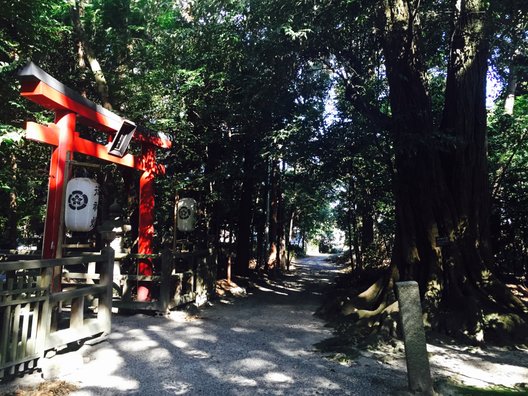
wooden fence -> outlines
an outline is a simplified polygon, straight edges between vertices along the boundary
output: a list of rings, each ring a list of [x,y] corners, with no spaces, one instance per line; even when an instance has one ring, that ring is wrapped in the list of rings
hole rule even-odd
[[[154,311],[164,314],[173,308],[200,299],[204,300],[213,293],[214,283],[216,276],[216,267],[214,258],[210,250],[204,249],[191,252],[173,252],[165,249],[160,255],[149,255],[149,259],[153,260],[157,269],[154,275],[150,276],[134,274],[123,274],[114,278],[115,285],[119,290],[120,299],[114,301],[114,306],[125,310],[145,310]],[[150,285],[150,289],[155,293],[150,301],[134,301],[134,293],[139,284]],[[144,256],[137,256],[136,259],[144,258]],[[132,268],[137,268],[137,265],[132,265]]]
[[[109,333],[111,329],[112,287],[114,252],[112,248],[104,248],[100,255],[96,254],[58,259],[0,262],[0,380],[35,367],[38,360],[48,350],[103,333]],[[51,293],[52,268],[58,266],[63,266],[66,283],[61,292]],[[68,267],[73,268],[89,267],[94,270],[97,264],[100,273],[77,273],[67,271]],[[89,302],[93,307],[88,307]]]

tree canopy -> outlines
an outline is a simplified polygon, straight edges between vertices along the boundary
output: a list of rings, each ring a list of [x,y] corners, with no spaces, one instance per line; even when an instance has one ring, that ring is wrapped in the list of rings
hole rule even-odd
[[[528,241],[526,193],[528,180],[527,131],[528,4],[524,0],[486,1],[321,0],[179,0],[30,0],[13,2],[0,0],[0,95],[4,107],[0,117],[0,229],[2,248],[14,249],[42,233],[46,196],[48,149],[23,139],[23,121],[53,122],[50,114],[19,97],[16,71],[30,59],[65,84],[115,112],[170,137],[174,147],[160,157],[168,173],[157,185],[157,246],[170,245],[174,234],[172,214],[175,196],[192,195],[200,202],[202,231],[197,241],[236,256],[236,273],[245,275],[252,268],[274,271],[287,268],[293,245],[330,235],[333,227],[345,231],[347,259],[354,271],[381,267],[388,274],[356,308],[375,318],[391,309],[393,281],[411,278],[419,282],[428,324],[433,328],[479,340],[505,327],[515,332],[526,323],[527,306],[505,286],[528,272]],[[118,187],[104,190],[100,222],[116,198],[134,223],[134,182],[138,175],[106,165],[96,177]]]

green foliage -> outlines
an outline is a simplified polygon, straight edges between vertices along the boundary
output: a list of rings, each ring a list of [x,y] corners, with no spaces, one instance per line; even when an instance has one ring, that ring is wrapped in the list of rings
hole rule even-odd
[[[9,125],[0,125],[0,145],[10,145],[17,144],[21,142],[23,137],[23,130],[15,129]]]
[[[24,153],[36,149],[34,145],[16,144],[23,120],[42,119],[46,113],[19,97],[14,72],[29,58],[66,84],[97,102],[99,94],[86,60],[78,57],[78,39],[86,40],[106,75],[113,110],[139,123],[164,132],[175,141],[174,149],[161,155],[160,160],[168,166],[167,178],[158,182],[159,224],[170,223],[171,207],[176,191],[193,190],[218,211],[219,223],[234,224],[244,176],[240,165],[248,149],[255,157],[255,169],[266,169],[263,165],[271,158],[288,157],[287,161],[292,163],[312,155],[300,152],[293,141],[307,139],[321,119],[325,74],[315,70],[304,73],[310,66],[301,58],[299,49],[308,31],[298,26],[299,21],[290,18],[296,4],[271,1],[256,3],[243,1],[182,3],[178,6],[166,1],[81,0],[81,22],[85,37],[75,35],[70,13],[76,2],[35,1],[8,3],[2,16],[0,68],[4,91],[0,94],[10,105],[0,118],[2,146],[7,158],[14,155],[21,175],[6,171],[1,174],[1,185],[7,193],[25,175],[32,164],[25,164],[25,154],[41,162],[35,169],[42,169],[48,158]],[[267,176],[262,172],[255,174],[255,182],[263,182]],[[104,178],[122,185],[113,175],[107,173]],[[19,206],[18,219],[27,217]],[[17,193],[20,201],[24,192],[22,187]],[[312,227],[315,220],[305,221]],[[104,173],[116,171],[104,168]],[[112,202],[108,196],[103,202]],[[39,194],[46,194],[43,187]]]
[[[84,12],[81,21],[86,37],[105,74],[114,111],[166,135],[175,143],[171,150],[159,153],[159,161],[167,166],[167,177],[157,180],[159,240],[170,238],[173,197],[178,192],[193,192],[203,204],[207,223],[234,231],[239,223],[240,205],[245,191],[250,191],[253,204],[250,214],[254,227],[267,216],[266,199],[269,188],[268,164],[273,160],[285,164],[280,183],[284,205],[282,224],[293,214],[293,224],[306,238],[328,234],[335,225],[347,232],[347,239],[365,264],[378,264],[389,259],[396,224],[392,188],[394,181],[394,148],[391,131],[384,122],[390,113],[388,85],[379,32],[379,1],[367,0],[337,2],[327,1],[232,0],[220,2],[212,0],[170,2],[159,0],[82,0]],[[0,96],[3,106],[0,116],[0,225],[3,238],[11,232],[8,219],[10,194],[17,193],[16,221],[20,234],[38,234],[45,200],[49,149],[21,139],[24,120],[52,121],[52,115],[20,97],[15,71],[30,58],[55,77],[99,103],[100,97],[89,65],[78,58],[79,40],[72,25],[71,8],[75,2],[54,0],[0,1]],[[512,118],[496,110],[490,117],[490,169],[494,183],[496,264],[516,271],[526,267],[528,234],[525,223],[528,177],[525,151],[528,105],[526,80],[521,76]],[[492,41],[492,65],[501,84],[507,83],[513,55],[518,76],[526,75],[526,17],[524,1],[493,2],[492,14],[497,32]],[[423,3],[420,13],[423,23],[422,52],[436,122],[442,117],[450,24],[444,3],[437,1]],[[113,167],[105,167],[101,179],[109,180],[124,191],[127,177]],[[449,146],[457,143],[436,137],[420,143]],[[255,188],[243,190],[248,181]],[[132,214],[133,203],[125,211]]]
[[[528,154],[524,148],[528,139],[528,96],[524,95],[516,98],[513,116],[502,114],[502,108],[498,106],[490,116],[489,127],[490,166],[493,186],[493,234],[496,247],[496,264],[503,273],[522,275],[528,268],[528,230],[525,219],[528,215]]]
[[[16,248],[17,238],[26,238],[42,232],[43,210],[46,198],[47,171],[45,171],[49,158],[49,152],[46,148],[24,142],[22,128],[24,120],[46,120],[50,115],[19,96],[19,86],[15,76],[17,70],[31,58],[42,66],[51,70],[56,70],[61,61],[60,53],[64,54],[62,44],[69,35],[70,28],[62,23],[66,7],[63,1],[27,0],[29,1],[1,1],[0,28],[0,96],[3,108],[0,117],[0,232],[1,248]]]

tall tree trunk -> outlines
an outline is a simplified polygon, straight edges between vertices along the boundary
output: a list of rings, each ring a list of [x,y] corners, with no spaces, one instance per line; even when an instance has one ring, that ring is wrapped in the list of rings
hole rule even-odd
[[[354,251],[353,232],[353,215],[352,213],[354,204],[352,198],[352,181],[353,180],[349,179],[349,183],[347,187],[346,193],[347,201],[347,207],[348,209],[346,214],[347,232],[347,242],[348,240],[350,266],[352,270],[357,269],[354,266],[355,261],[353,251]]]
[[[253,195],[255,184],[254,172],[255,170],[253,142],[248,142],[246,148],[244,156],[243,173],[243,181],[241,193],[238,220],[237,244],[236,263],[236,275],[247,275],[252,244],[251,241],[251,224],[253,204]]]
[[[208,214],[208,222],[207,226],[208,234],[208,246],[212,245],[217,257],[220,251],[220,241],[221,219],[221,207],[218,200],[208,202],[207,210]],[[207,146],[206,151],[206,156],[205,176],[208,181],[209,179],[208,188],[208,193],[210,197],[216,197],[217,183],[214,176],[217,171],[220,161],[218,151],[214,148],[214,142]]]
[[[429,152],[429,148],[420,142],[432,132],[431,104],[425,86],[425,80],[420,60],[416,58],[415,23],[411,23],[414,11],[409,9],[409,2],[402,0],[386,0],[385,5],[385,31],[383,46],[386,59],[388,77],[390,89],[390,99],[393,116],[393,130],[395,138],[395,165],[397,170],[395,188],[397,230],[395,248],[393,252],[393,261],[398,267],[404,278],[419,280],[422,287],[426,284],[428,267],[435,262],[439,262],[439,256],[433,257],[431,247],[435,239],[434,231],[435,223],[430,193],[436,177],[434,170],[438,165]]]
[[[354,261],[353,248],[353,236],[352,225],[352,221],[350,213],[351,209],[350,208],[347,212],[347,217],[346,215],[347,223],[347,242],[349,250],[349,259],[350,267],[353,271],[355,269],[354,265],[355,259]]]
[[[94,52],[86,36],[85,30],[81,20],[84,15],[85,0],[71,0],[71,14],[73,25],[75,32],[78,37],[78,61],[80,65],[84,64],[83,56],[87,59],[95,79],[97,90],[101,99],[103,107],[111,110],[112,108],[110,100],[108,83],[99,62],[96,57]]]
[[[354,254],[356,266],[356,270],[363,270],[363,258],[361,248],[361,242],[359,229],[358,224],[357,209],[354,204],[349,210],[349,214],[351,226],[352,238],[352,243]]]
[[[285,238],[286,214],[284,197],[283,192],[283,177],[285,170],[285,162],[282,160],[282,164],[279,168],[279,174],[277,186],[277,206],[278,204],[277,213],[277,265],[280,270],[286,270],[286,242]]]
[[[374,226],[373,209],[372,202],[367,195],[365,202],[362,203],[361,208],[361,250],[363,255],[365,255],[369,247],[373,244],[374,240]]]
[[[348,213],[347,215],[350,228],[349,231],[350,236],[349,237],[350,253],[351,257],[350,258],[352,264],[355,260],[355,269],[360,271],[363,267],[363,260],[361,248],[361,241],[359,229],[358,224],[358,213],[357,205],[353,199],[355,188],[356,190],[354,180],[350,175],[349,180],[347,195],[348,201]]]
[[[296,214],[296,210],[292,202],[290,206],[289,211],[287,218],[286,244],[286,270],[289,271],[291,266],[291,251],[292,249],[291,242],[293,238],[294,223]],[[293,166],[293,181],[290,187],[291,192],[296,190],[295,177],[297,173],[297,166]]]
[[[290,210],[288,218],[288,224],[286,240],[286,268],[289,272],[290,269],[291,261],[291,251],[292,249],[291,242],[293,238],[293,232],[295,216],[296,216],[295,209],[292,207]]]
[[[268,200],[267,196],[268,192],[268,165],[266,162],[260,161],[257,167],[257,173],[264,177],[260,180],[264,182],[259,184],[259,189],[257,193],[258,199],[257,197],[255,212],[255,216],[257,240],[257,262],[256,267],[260,269],[264,268],[267,257],[267,233],[266,229],[267,225],[268,205]]]
[[[274,160],[271,166],[270,189],[270,202],[269,235],[269,248],[266,269],[275,271],[278,268],[277,255],[278,246],[277,248],[278,223],[279,197],[278,198],[279,191],[278,187],[279,179],[279,166],[278,161]]]
[[[518,48],[518,37],[522,37],[522,31],[516,31],[517,34],[513,36],[513,43],[512,41],[513,52],[509,66],[509,71],[507,84],[505,92],[506,96],[504,106],[504,113],[509,115],[513,115],[515,100],[516,90],[517,92],[519,67],[518,68],[519,60],[521,54]]]
[[[515,94],[518,82],[517,79],[517,74],[515,69],[510,68],[510,72],[506,89],[506,97],[504,107],[504,113],[509,115],[513,115],[514,106],[515,100]]]
[[[272,190],[271,192],[273,167],[272,162],[269,158],[266,164],[266,171],[265,194],[265,207],[264,211],[265,217],[265,226],[264,243],[263,250],[264,248],[262,268],[268,269],[269,253],[270,248],[271,250],[270,241],[271,210]]]
[[[429,323],[438,328],[442,327],[460,333],[477,334],[483,324],[481,303],[488,307],[494,303],[487,296],[486,261],[489,257],[488,231],[489,209],[489,191],[487,179],[485,90],[487,50],[485,36],[486,1],[482,0],[463,0],[454,2],[451,50],[445,96],[445,104],[441,130],[453,145],[446,144],[442,153],[433,140],[433,122],[430,98],[426,88],[425,69],[421,62],[418,42],[420,23],[416,6],[420,3],[401,0],[384,0],[385,17],[383,49],[385,54],[394,132],[396,177],[395,190],[397,226],[393,254],[393,265],[397,266],[401,278],[418,280],[424,300],[424,307]],[[508,300],[504,294],[493,298]],[[510,306],[515,304],[509,299]]]

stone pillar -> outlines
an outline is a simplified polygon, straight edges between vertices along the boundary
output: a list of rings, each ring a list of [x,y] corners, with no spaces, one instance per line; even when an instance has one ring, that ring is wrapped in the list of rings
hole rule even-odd
[[[396,288],[398,299],[401,323],[403,334],[406,358],[409,387],[411,391],[429,395],[434,394],[426,345],[425,333],[423,325],[423,320],[418,283],[414,281],[396,282]]]

